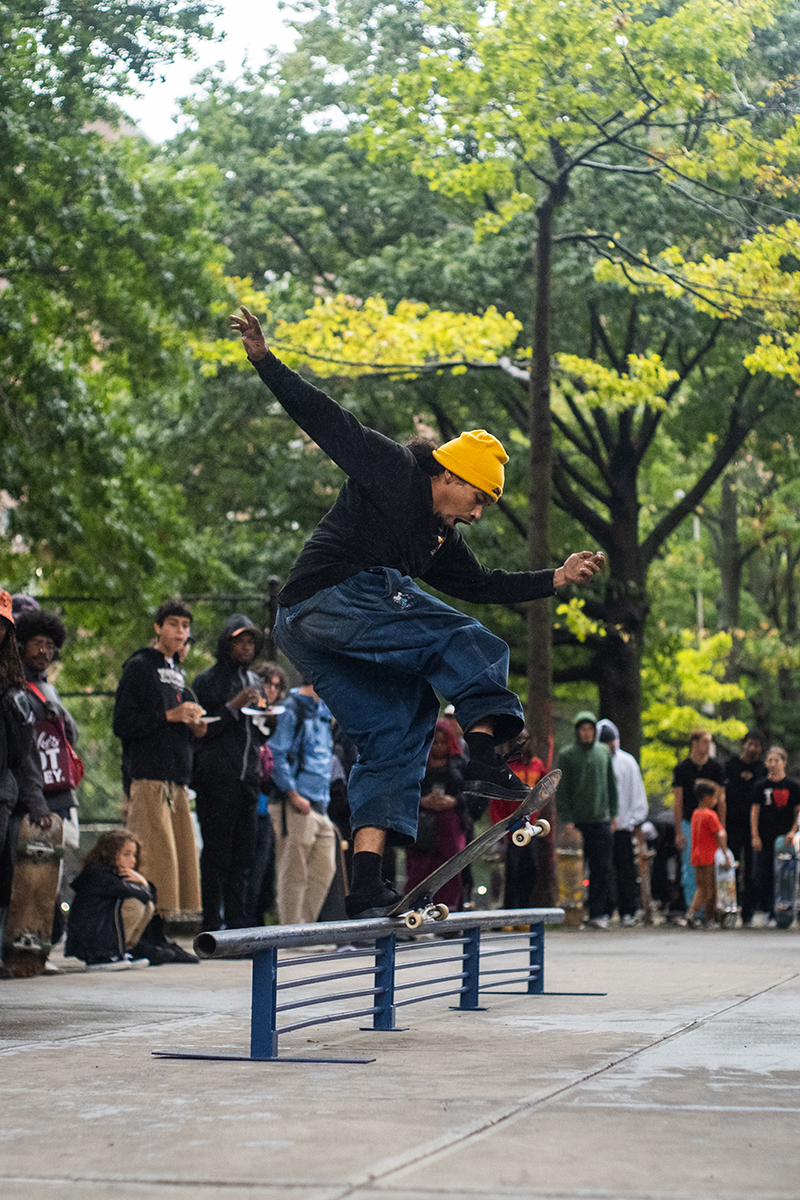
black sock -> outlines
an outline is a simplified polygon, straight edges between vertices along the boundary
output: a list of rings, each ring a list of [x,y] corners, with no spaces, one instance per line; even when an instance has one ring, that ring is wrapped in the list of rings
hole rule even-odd
[[[369,893],[377,888],[381,882],[381,875],[382,855],[374,852],[363,851],[354,853],[352,863],[353,870],[352,876],[351,893]]]
[[[486,763],[495,763],[494,737],[489,733],[469,731],[463,736],[468,748],[471,761],[478,761]]]

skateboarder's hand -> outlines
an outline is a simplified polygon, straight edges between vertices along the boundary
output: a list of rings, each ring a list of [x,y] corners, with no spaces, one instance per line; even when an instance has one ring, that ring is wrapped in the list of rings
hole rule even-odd
[[[47,830],[51,828],[53,821],[52,814],[49,813],[37,819],[38,824],[43,830]]]
[[[241,334],[243,343],[249,360],[255,362],[265,357],[267,353],[267,346],[258,320],[245,306],[241,306],[242,317],[231,315],[230,320],[232,330]]]
[[[601,552],[583,551],[570,555],[562,567],[556,569],[554,575],[553,586],[557,588],[566,585],[583,585],[589,583],[597,572],[601,570],[605,563],[605,557]]]
[[[758,852],[762,852],[762,842],[759,836],[756,835],[752,837],[752,848]]]

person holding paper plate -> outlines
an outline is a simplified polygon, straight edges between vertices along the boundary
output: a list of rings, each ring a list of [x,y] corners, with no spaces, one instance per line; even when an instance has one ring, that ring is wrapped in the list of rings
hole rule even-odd
[[[194,679],[193,691],[206,713],[207,735],[197,744],[192,781],[196,794],[196,809],[203,837],[201,860],[202,925],[204,931],[247,927],[245,891],[256,842],[256,812],[259,788],[259,751],[270,733],[266,725],[267,699],[262,679],[249,668],[263,643],[263,635],[251,619],[238,612],[225,621],[217,645],[217,663]]]

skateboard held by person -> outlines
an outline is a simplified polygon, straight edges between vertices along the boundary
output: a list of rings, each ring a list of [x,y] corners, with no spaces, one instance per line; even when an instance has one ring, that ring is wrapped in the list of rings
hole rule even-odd
[[[51,949],[51,939],[60,868],[64,852],[63,824],[54,813],[49,828],[45,829],[27,816],[22,820],[17,848],[11,895],[4,934],[3,957],[6,966],[16,978],[26,978],[42,974]]]

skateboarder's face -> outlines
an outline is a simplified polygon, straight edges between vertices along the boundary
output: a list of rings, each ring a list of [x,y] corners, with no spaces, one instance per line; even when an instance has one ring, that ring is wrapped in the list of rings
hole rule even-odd
[[[478,488],[459,477],[449,470],[445,471],[431,480],[434,511],[447,526],[454,527],[460,523],[470,525],[480,519],[483,509],[494,502],[493,498]]]

